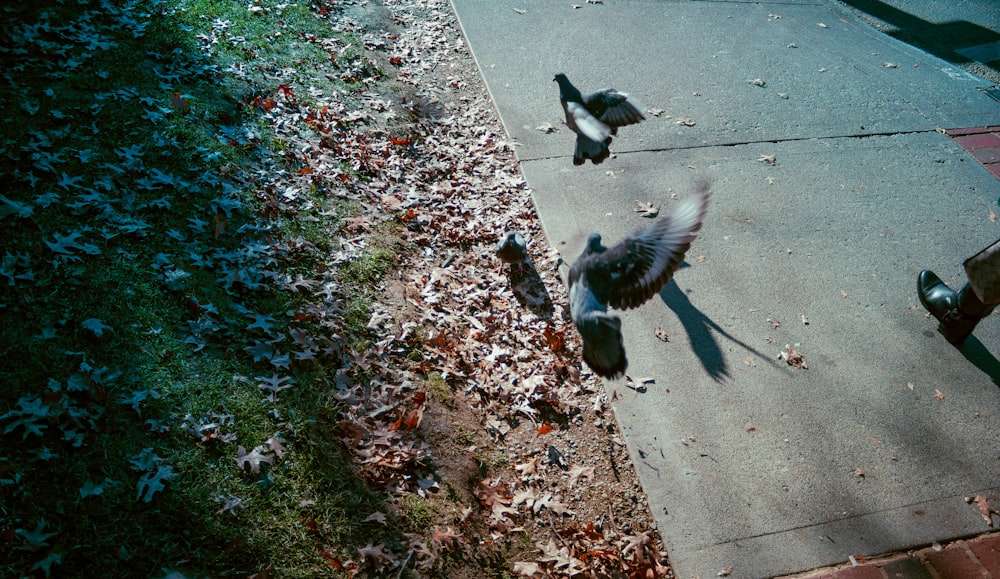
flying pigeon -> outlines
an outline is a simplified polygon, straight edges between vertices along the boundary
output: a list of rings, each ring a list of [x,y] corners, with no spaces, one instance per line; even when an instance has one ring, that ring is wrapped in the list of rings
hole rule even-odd
[[[707,184],[701,183],[695,194],[680,201],[669,216],[661,218],[650,226],[639,230],[610,248],[602,246],[600,233],[592,233],[583,252],[568,273],[571,317],[583,340],[583,358],[596,374],[611,380],[624,374],[627,364],[621,332],[621,319],[607,312],[608,306],[624,310],[638,307],[660,291],[678,268],[702,224],[710,195]]]
[[[595,164],[599,164],[610,155],[609,146],[619,127],[637,123],[645,119],[641,111],[641,105],[626,94],[612,88],[604,89],[584,96],[568,79],[564,73],[557,73],[553,79],[559,84],[560,100],[565,113],[566,125],[577,134],[577,138],[573,161],[574,165],[582,165],[588,157]]]
[[[512,268],[516,266],[521,272],[527,258],[527,249],[525,240],[521,233],[514,231],[507,231],[499,241],[497,245],[496,252],[497,256],[505,263],[511,264]]]

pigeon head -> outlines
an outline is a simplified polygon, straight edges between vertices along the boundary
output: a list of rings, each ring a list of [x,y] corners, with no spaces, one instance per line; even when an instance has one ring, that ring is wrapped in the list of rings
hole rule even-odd
[[[603,253],[606,249],[602,244],[602,236],[598,233],[591,233],[588,237],[587,245],[586,250],[587,253]]]

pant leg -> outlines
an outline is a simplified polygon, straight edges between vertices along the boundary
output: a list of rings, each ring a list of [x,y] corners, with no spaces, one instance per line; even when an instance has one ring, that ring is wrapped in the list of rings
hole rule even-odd
[[[967,260],[963,264],[969,279],[969,283],[979,299],[985,304],[990,305],[1000,304],[1000,239]]]

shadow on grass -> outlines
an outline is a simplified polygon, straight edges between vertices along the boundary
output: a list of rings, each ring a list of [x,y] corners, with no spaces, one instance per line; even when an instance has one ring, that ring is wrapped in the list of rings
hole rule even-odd
[[[344,363],[335,353],[319,361],[281,360],[293,341],[285,320],[303,301],[272,283],[282,266],[307,268],[318,265],[298,255],[293,261],[269,244],[283,234],[253,228],[268,207],[260,200],[273,184],[264,175],[275,159],[255,96],[276,94],[279,69],[327,55],[308,43],[282,53],[279,41],[263,42],[284,17],[304,30],[333,34],[305,7],[254,16],[240,3],[192,0],[175,3],[14,3],[5,6],[0,45],[4,169],[0,216],[5,232],[0,299],[5,322],[0,330],[0,424],[3,428],[0,456],[0,576],[155,577],[175,570],[193,576],[247,576],[273,565],[289,577],[329,574],[335,561],[368,542],[400,543],[400,528],[364,521],[372,513],[386,510],[382,495],[365,484],[337,436],[338,404],[327,395],[328,377]],[[298,387],[269,402],[258,376],[291,377]],[[236,456],[240,445],[248,452],[264,445],[259,473],[239,469]],[[261,65],[258,75],[235,80],[226,67],[252,68]],[[283,457],[265,446],[277,433],[287,442]],[[198,47],[214,38],[214,59]]]

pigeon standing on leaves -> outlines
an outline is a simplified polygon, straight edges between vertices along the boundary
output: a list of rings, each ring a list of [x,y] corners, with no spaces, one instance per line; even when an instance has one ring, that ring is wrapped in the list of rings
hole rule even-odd
[[[582,254],[568,272],[571,317],[583,340],[583,358],[596,374],[611,380],[624,374],[627,364],[621,332],[621,319],[607,312],[608,306],[624,310],[638,307],[660,291],[678,268],[702,224],[710,195],[707,184],[702,183],[695,194],[680,201],[669,216],[661,218],[649,227],[637,231],[611,248],[603,247],[600,234],[592,233]]]
[[[512,269],[516,266],[519,271],[523,271],[527,257],[527,251],[525,239],[519,232],[513,231],[507,231],[497,244],[496,253],[502,262],[511,264]]]
[[[559,85],[560,100],[565,113],[566,125],[577,134],[576,146],[573,161],[574,165],[582,165],[588,157],[595,164],[599,164],[610,155],[609,146],[619,127],[637,123],[645,119],[641,111],[641,105],[626,94],[612,88],[604,89],[584,96],[568,79],[565,74],[557,73],[554,79]]]

